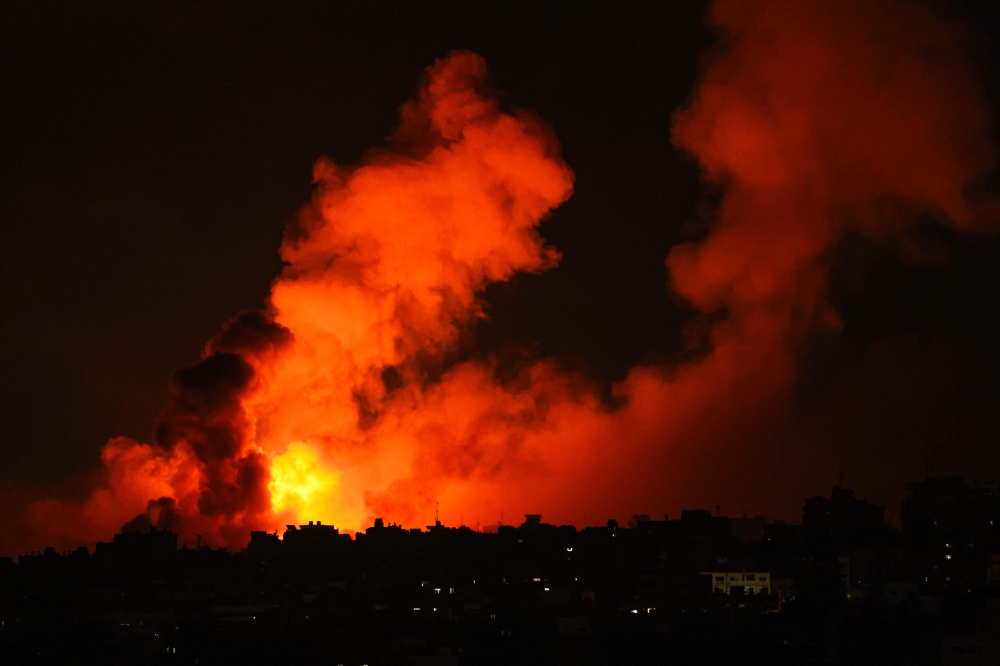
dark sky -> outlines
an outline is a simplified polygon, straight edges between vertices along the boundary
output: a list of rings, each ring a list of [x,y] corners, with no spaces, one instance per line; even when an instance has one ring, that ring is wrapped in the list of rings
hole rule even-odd
[[[167,379],[176,367],[193,362],[206,342],[235,311],[261,305],[280,266],[277,250],[286,220],[309,198],[311,166],[321,153],[348,164],[385,139],[424,67],[454,49],[470,49],[485,56],[507,104],[533,110],[552,125],[577,176],[575,195],[541,226],[542,235],[564,253],[560,268],[489,288],[490,318],[476,331],[478,354],[520,344],[559,358],[608,386],[638,362],[673,358],[688,312],[667,294],[664,258],[674,243],[690,237],[702,192],[695,164],[670,146],[670,113],[687,99],[697,74],[698,55],[712,40],[703,23],[704,3],[373,3],[215,4],[4,4],[0,10],[0,119],[0,223],[3,233],[0,289],[0,484],[54,485],[97,466],[99,448],[115,434],[147,440],[155,417],[168,398]],[[990,238],[957,238],[931,225],[906,249],[884,249],[849,238],[834,252],[834,300],[845,319],[843,333],[818,335],[801,355],[802,370],[782,439],[791,472],[808,477],[782,487],[804,492],[826,492],[843,467],[847,483],[878,502],[898,503],[902,483],[923,475],[929,454],[934,474],[998,475],[1000,430],[1000,243]],[[979,57],[990,103],[1000,102],[1000,15],[994,4],[950,3],[947,10],[980,29]],[[783,499],[796,507],[805,495]]]

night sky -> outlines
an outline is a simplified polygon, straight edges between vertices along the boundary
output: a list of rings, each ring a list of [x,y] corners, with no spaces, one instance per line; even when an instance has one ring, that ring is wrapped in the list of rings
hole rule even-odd
[[[454,49],[484,55],[503,104],[532,111],[550,124],[576,177],[573,196],[541,224],[540,234],[563,253],[559,268],[493,285],[486,292],[488,319],[478,322],[457,357],[548,357],[597,381],[609,403],[612,387],[635,365],[679,359],[691,309],[668,291],[664,259],[676,243],[703,236],[702,201],[714,193],[702,184],[696,163],[670,143],[671,113],[686,101],[697,79],[700,53],[712,42],[701,3],[393,3],[97,4],[4,4],[0,10],[0,118],[0,218],[4,248],[0,272],[0,484],[6,487],[60,487],[98,467],[100,447],[120,434],[148,442],[157,415],[169,399],[168,380],[175,368],[195,362],[203,346],[236,311],[261,306],[282,264],[277,251],[287,222],[310,196],[312,165],[322,154],[349,165],[386,138],[425,67]],[[895,516],[905,482],[936,474],[1000,477],[1000,245],[995,236],[958,236],[930,220],[894,243],[879,245],[849,234],[831,251],[832,302],[843,317],[843,330],[813,332],[798,353],[799,374],[790,401],[767,430],[749,435],[739,461],[759,489],[723,506],[723,513],[751,512],[795,519],[805,497],[830,491],[842,469],[845,483]],[[975,50],[989,102],[1000,105],[1000,12],[994,4],[952,2],[941,10],[977,27]],[[712,461],[690,471],[712,488]]]

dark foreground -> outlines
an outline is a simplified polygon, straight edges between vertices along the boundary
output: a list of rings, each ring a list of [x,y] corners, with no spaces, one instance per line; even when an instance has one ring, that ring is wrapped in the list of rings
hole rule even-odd
[[[537,516],[493,534],[436,525],[422,531],[378,524],[352,539],[325,525],[307,525],[278,536],[255,532],[245,552],[178,547],[175,535],[162,531],[124,533],[92,552],[30,554],[0,562],[0,663],[215,664],[408,664],[412,665],[511,664],[1000,664],[1000,604],[997,496],[992,486],[972,485],[958,479],[930,480],[912,486],[900,533],[885,526],[881,510],[838,488],[832,497],[808,500],[801,527],[755,518],[731,519],[700,511],[684,512],[680,520],[652,520],[638,515],[628,524],[583,529],[545,525]]]

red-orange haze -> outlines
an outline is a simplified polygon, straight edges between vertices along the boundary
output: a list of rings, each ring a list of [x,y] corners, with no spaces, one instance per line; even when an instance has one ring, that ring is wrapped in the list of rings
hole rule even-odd
[[[427,524],[438,500],[444,522],[495,522],[499,516],[542,511],[550,521],[592,525],[608,517],[709,503],[741,473],[727,462],[758,424],[780,413],[796,377],[796,354],[808,330],[841,325],[826,299],[828,252],[847,231],[887,240],[924,215],[959,229],[974,228],[984,216],[965,191],[993,165],[990,118],[962,48],[962,31],[915,4],[885,0],[770,1],[718,0],[710,16],[721,37],[689,102],[673,119],[673,142],[694,157],[722,196],[703,239],[675,247],[667,258],[671,289],[694,309],[689,360],[669,367],[637,367],[614,390],[617,407],[602,405],[595,388],[544,360],[522,366],[517,376],[499,379],[491,360],[446,364],[482,310],[482,289],[517,272],[554,269],[560,257],[536,232],[541,220],[571,195],[573,178],[548,127],[527,113],[505,113],[482,91],[487,65],[476,54],[456,53],[432,66],[387,146],[347,168],[321,158],[314,169],[315,193],[281,246],[286,268],[276,280],[266,309],[239,314],[207,345],[200,363],[176,372],[151,445],[115,438],[102,449],[103,476],[85,501],[48,500],[31,503],[3,548],[69,546],[109,537],[126,523],[172,527],[186,540],[241,547],[250,531],[316,518],[353,531],[377,515],[407,524]]]

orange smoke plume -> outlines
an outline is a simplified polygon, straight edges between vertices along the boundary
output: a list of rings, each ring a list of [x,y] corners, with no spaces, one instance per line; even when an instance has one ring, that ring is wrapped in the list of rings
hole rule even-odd
[[[817,327],[837,329],[842,323],[827,299],[828,255],[845,233],[860,233],[876,241],[891,241],[924,216],[963,231],[984,223],[984,209],[967,192],[994,165],[990,119],[963,46],[963,29],[910,2],[784,2],[725,0],[715,3],[711,18],[722,39],[705,61],[703,76],[688,105],[674,116],[674,144],[693,155],[722,196],[705,238],[676,247],[667,259],[671,288],[707,323],[692,328],[690,361],[676,366],[636,368],[614,391],[619,408],[604,410],[589,387],[543,363],[524,369],[515,380],[499,383],[490,364],[469,363],[453,368],[432,388],[394,394],[375,428],[381,442],[400,441],[393,449],[409,451],[408,475],[367,496],[369,509],[406,520],[428,519],[430,498],[442,499],[448,519],[541,511],[556,522],[594,524],[609,516],[751,499],[762,505],[777,462],[764,440],[784,416],[804,335]]]
[[[454,54],[432,66],[386,148],[370,153],[355,167],[342,167],[322,158],[314,168],[315,194],[281,244],[286,267],[274,284],[267,310],[242,313],[206,346],[201,362],[174,374],[173,399],[159,417],[152,445],[115,438],[103,449],[104,479],[83,503],[47,500],[30,504],[17,543],[69,545],[107,537],[124,524],[172,527],[189,543],[197,533],[213,544],[243,545],[249,531],[312,518],[359,530],[375,515],[412,524],[430,520],[437,500],[448,523],[540,511],[556,522],[592,524],[605,518],[747,496],[768,479],[767,455],[755,455],[753,444],[784,411],[804,335],[817,327],[838,328],[840,318],[827,301],[828,253],[847,232],[889,241],[924,215],[963,231],[984,222],[982,208],[967,192],[994,163],[990,120],[962,47],[962,30],[917,5],[889,0],[717,0],[710,17],[720,36],[688,105],[674,116],[673,142],[696,160],[721,196],[704,238],[675,247],[667,259],[671,289],[695,311],[686,362],[634,369],[613,391],[616,407],[603,405],[594,387],[545,360],[498,372],[496,360],[450,362],[471,322],[483,315],[482,290],[519,272],[552,269],[560,257],[536,232],[540,221],[571,194],[573,178],[548,127],[526,113],[504,113],[484,91],[485,62],[471,53]],[[733,470],[731,455],[757,460]]]
[[[545,244],[535,229],[544,216],[571,195],[573,174],[558,157],[558,144],[547,127],[526,113],[505,113],[482,90],[488,73],[481,57],[461,52],[433,65],[416,97],[401,108],[401,122],[387,148],[369,153],[359,165],[345,169],[324,158],[315,165],[315,198],[301,212],[280,249],[287,266],[274,284],[268,310],[242,313],[206,346],[201,362],[177,372],[170,383],[174,398],[158,417],[152,446],[120,438],[108,443],[102,455],[106,479],[83,504],[46,500],[29,506],[27,531],[37,540],[62,546],[109,536],[129,520],[133,526],[169,526],[190,542],[200,533],[208,543],[242,546],[250,528],[274,528],[287,521],[317,518],[357,529],[368,516],[366,492],[379,492],[410,465],[405,443],[375,436],[390,394],[388,385],[420,386],[427,363],[453,350],[462,329],[483,313],[479,293],[491,282],[508,279],[517,271],[539,271],[556,265],[560,255]]]
[[[596,524],[607,517],[720,502],[767,504],[777,461],[765,440],[784,416],[804,335],[818,327],[836,330],[842,323],[827,299],[828,254],[847,232],[860,233],[876,241],[890,241],[925,216],[964,231],[984,222],[984,209],[966,193],[994,165],[990,118],[962,47],[962,27],[942,21],[917,5],[899,2],[795,2],[726,0],[715,3],[711,18],[722,39],[705,61],[703,76],[688,105],[674,116],[674,143],[699,161],[707,181],[723,193],[705,238],[675,247],[667,259],[671,288],[696,311],[687,363],[634,369],[614,391],[619,407],[605,410],[591,387],[544,362],[524,368],[515,379],[500,383],[489,363],[468,363],[452,368],[435,386],[393,393],[374,429],[379,441],[407,454],[402,476],[380,491],[368,489],[368,509],[408,521],[428,520],[432,498],[441,500],[449,520],[542,511],[554,522]]]

